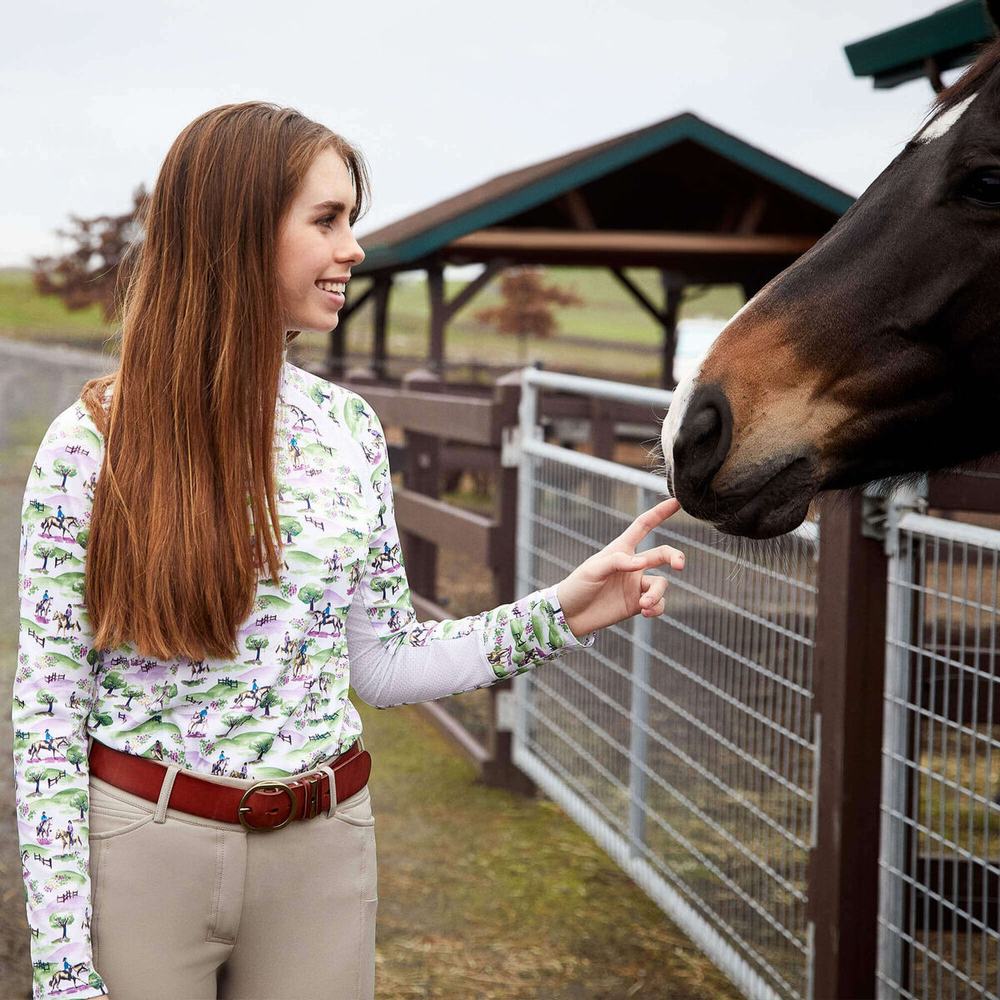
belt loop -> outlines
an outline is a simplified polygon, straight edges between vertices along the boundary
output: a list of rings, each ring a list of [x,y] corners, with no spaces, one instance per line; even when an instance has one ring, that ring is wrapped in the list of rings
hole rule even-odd
[[[335,813],[337,805],[337,794],[335,780],[335,776],[332,768],[327,765],[319,765],[316,770],[325,772],[329,778],[330,790],[330,802],[327,813],[329,819]]]
[[[181,766],[176,764],[171,764],[167,769],[165,776],[162,783],[154,816],[154,822],[159,823],[165,822],[167,810],[174,782]]]

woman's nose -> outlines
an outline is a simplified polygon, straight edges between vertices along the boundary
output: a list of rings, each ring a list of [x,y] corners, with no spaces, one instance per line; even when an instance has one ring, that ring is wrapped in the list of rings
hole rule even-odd
[[[365,258],[365,254],[358,241],[353,239],[346,249],[345,254],[339,259],[349,261],[356,265],[361,263]]]

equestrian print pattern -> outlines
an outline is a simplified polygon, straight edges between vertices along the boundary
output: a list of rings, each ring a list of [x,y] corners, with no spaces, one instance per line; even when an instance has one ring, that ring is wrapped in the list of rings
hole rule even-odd
[[[80,399],[56,417],[43,438],[27,481],[22,509],[19,561],[20,632],[13,698],[13,749],[16,807],[34,976],[33,998],[98,997],[106,990],[92,959],[88,755],[91,737],[116,749],[202,773],[256,780],[296,776],[350,747],[362,731],[360,717],[347,695],[352,683],[358,696],[379,708],[458,694],[531,669],[573,647],[593,645],[596,633],[577,639],[567,625],[553,585],[492,610],[457,620],[420,623],[415,618],[394,518],[388,451],[380,421],[363,397],[287,363],[282,368],[275,436],[275,464],[284,565],[280,579],[260,578],[253,612],[237,634],[240,659],[162,661],[139,655],[130,645],[112,650],[95,650],[83,592],[89,521],[103,454],[103,439]]]

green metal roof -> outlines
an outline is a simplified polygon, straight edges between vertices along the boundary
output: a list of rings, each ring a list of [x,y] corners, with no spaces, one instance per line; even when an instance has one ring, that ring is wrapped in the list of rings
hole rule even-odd
[[[995,29],[982,0],[960,0],[927,16],[846,46],[845,51],[854,75],[859,77],[872,76],[875,88],[887,88],[925,76],[924,61],[933,57],[941,71],[972,63],[977,53],[977,47],[993,37]]]
[[[367,259],[354,271],[358,275],[384,269],[397,269],[423,258],[458,237],[499,223],[672,145],[689,139],[839,217],[854,202],[854,197],[761,150],[688,112],[641,129],[501,176],[362,237]]]

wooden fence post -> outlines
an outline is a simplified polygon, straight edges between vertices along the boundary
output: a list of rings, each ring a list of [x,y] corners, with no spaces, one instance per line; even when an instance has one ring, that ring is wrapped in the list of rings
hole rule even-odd
[[[406,488],[433,498],[439,497],[441,480],[441,438],[404,429],[405,449],[405,463],[402,482]],[[403,530],[401,534],[408,579],[411,589],[428,601],[437,602],[438,596],[437,573],[437,544]],[[403,377],[402,384],[403,389],[428,392],[441,392],[442,384],[440,377],[426,370],[413,370]]]
[[[494,518],[498,525],[493,569],[495,598],[498,603],[507,603],[517,599],[515,562],[517,517],[518,465],[503,465],[502,447],[497,450],[497,477]],[[512,681],[508,678],[489,687],[491,700],[486,741],[489,758],[483,765],[481,779],[484,783],[526,795],[534,795],[537,785],[514,764],[512,758],[512,732],[502,717],[501,705],[512,698]],[[520,373],[515,371],[498,379],[494,386],[495,426],[506,429],[507,434],[517,425],[520,394]]]
[[[814,792],[817,796],[815,841],[809,864],[809,912],[813,927],[814,960],[812,982],[814,1000],[845,1000],[874,997],[877,953],[881,760],[886,633],[887,559],[882,540],[862,535],[864,501],[861,497],[835,493],[820,500],[820,553],[815,657],[817,734],[819,739],[819,771]]]

